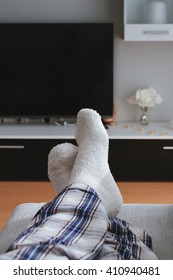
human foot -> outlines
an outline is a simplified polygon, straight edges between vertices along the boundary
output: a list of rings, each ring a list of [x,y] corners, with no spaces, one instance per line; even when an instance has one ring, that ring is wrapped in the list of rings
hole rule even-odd
[[[75,159],[77,154],[78,148],[78,147],[70,143],[65,143],[57,145],[56,146],[52,148],[48,156],[48,176],[55,189],[58,194],[66,187],[68,186],[69,180]]]
[[[77,116],[76,139],[78,146],[78,150],[77,154],[71,174],[69,184],[78,182],[85,183],[93,187],[101,199],[107,211],[109,217],[113,217],[119,213],[122,207],[123,203],[121,194],[111,173],[108,162],[108,148],[109,142],[108,135],[102,123],[100,115],[95,111],[91,109],[83,109],[79,111]]]

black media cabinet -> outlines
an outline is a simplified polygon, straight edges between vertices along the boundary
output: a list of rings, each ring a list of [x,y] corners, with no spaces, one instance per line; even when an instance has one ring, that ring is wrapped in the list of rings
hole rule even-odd
[[[173,174],[172,170],[173,164],[173,130],[165,123],[154,123],[143,129],[137,124],[133,124],[129,127],[124,124],[118,124],[112,127],[107,130],[110,138],[109,151],[109,162],[112,173],[116,181],[173,181]],[[68,142],[76,144],[75,137],[75,127],[69,127],[57,126],[53,124],[42,124],[38,125],[32,124],[1,124],[0,129],[0,181],[48,181],[47,168],[48,155],[52,147],[61,143]]]

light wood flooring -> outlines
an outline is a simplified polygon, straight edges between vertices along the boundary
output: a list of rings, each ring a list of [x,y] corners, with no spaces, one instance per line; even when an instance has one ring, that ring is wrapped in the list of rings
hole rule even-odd
[[[46,202],[52,199],[55,195],[54,190],[50,182],[0,182],[0,230],[6,222],[15,206],[21,203],[32,202]],[[147,182],[119,182],[117,184],[120,189],[124,199],[124,203],[154,203],[173,204],[173,182],[157,182],[153,183]]]

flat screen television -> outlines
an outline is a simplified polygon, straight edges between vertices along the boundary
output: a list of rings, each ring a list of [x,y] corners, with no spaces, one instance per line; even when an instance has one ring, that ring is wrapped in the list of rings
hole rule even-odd
[[[96,110],[104,117],[111,116],[113,108],[113,23],[0,23],[0,118],[44,118],[75,117],[78,111],[82,108],[91,108]]]

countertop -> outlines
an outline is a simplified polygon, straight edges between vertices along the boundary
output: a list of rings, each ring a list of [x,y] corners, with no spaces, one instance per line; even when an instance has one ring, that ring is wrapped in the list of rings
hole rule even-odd
[[[68,124],[64,126],[60,125],[52,124],[37,124],[33,123],[29,124],[28,123],[24,124],[18,123],[0,123],[0,139],[75,139],[75,131],[76,125]],[[141,126],[139,123],[119,122],[113,125],[108,127],[107,131],[110,139],[173,139],[173,130],[169,122],[152,122],[145,126]]]

